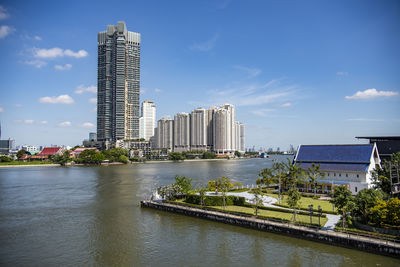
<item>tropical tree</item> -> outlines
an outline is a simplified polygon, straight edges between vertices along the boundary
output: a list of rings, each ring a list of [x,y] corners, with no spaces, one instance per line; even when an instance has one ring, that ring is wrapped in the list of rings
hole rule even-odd
[[[379,203],[378,202],[378,201],[383,199],[384,193],[380,190],[378,190],[374,188],[369,188],[371,189],[364,189],[358,192],[354,199],[356,206],[355,210],[357,214],[361,217],[362,221],[366,223],[369,219],[370,209]]]
[[[262,206],[262,194],[261,187],[259,185],[254,189],[253,188],[252,192],[254,196],[253,203],[254,201],[254,208],[255,214],[257,217],[258,213],[259,206]]]
[[[193,180],[190,178],[186,178],[188,177],[176,175],[175,177],[175,181],[174,185],[176,185],[179,193],[187,194],[189,191],[193,189],[191,182]]]
[[[287,172],[287,175],[284,176],[285,180],[285,184],[289,186],[291,188],[296,188],[297,183],[304,183],[304,172],[300,165],[293,162],[289,159],[288,158],[286,163],[283,163],[285,168]]]
[[[207,191],[207,187],[203,186],[204,185],[199,185],[197,189],[199,193],[200,199],[200,205],[204,206],[205,202],[205,196]]]
[[[379,167],[375,169],[372,173],[372,183],[375,187],[380,189],[388,195],[392,194],[391,193],[391,186],[390,169],[393,168],[399,168],[400,160],[400,152],[397,152],[392,154],[390,160],[386,160],[380,165],[383,167]]]
[[[351,212],[355,207],[355,205],[353,197],[350,191],[344,186],[338,186],[340,187],[335,187],[335,189],[331,203],[333,203],[340,213],[341,213],[342,217],[342,227],[344,230],[345,222],[347,219],[347,213]]]
[[[285,181],[285,177],[287,176],[287,172],[284,164],[280,162],[277,162],[273,163],[272,168],[266,168],[261,171],[260,170],[259,176],[262,177],[260,180],[256,180],[268,185],[270,184],[277,183],[279,184],[279,194],[278,199],[280,204],[281,200],[281,187],[282,181]]]
[[[230,181],[230,178],[226,177],[222,177],[217,180],[218,189],[219,188],[222,194],[223,202],[223,206],[225,210],[226,207],[226,197],[227,193],[230,188],[232,184]]]
[[[312,163],[311,168],[310,166],[307,170],[307,174],[310,182],[314,190],[314,197],[316,197],[317,183],[319,178],[321,178],[325,176],[325,173],[321,173],[320,169],[320,165],[315,165],[315,163]]]
[[[168,159],[171,160],[176,161],[180,160],[184,160],[184,158],[181,153],[177,152],[170,152],[168,155]]]
[[[299,206],[299,200],[301,199],[301,195],[298,190],[298,189],[293,187],[289,189],[288,194],[287,203],[290,208],[293,209],[294,216],[293,217],[295,223],[296,221],[296,217],[297,209]]]
[[[400,226],[400,200],[397,198],[393,198],[388,201],[380,200],[378,202],[375,206],[370,209],[370,214],[369,218],[370,222],[371,222],[379,226],[380,226],[384,224],[394,226]]]
[[[18,151],[16,155],[16,156],[18,159],[23,155],[29,153],[25,150],[22,149]]]

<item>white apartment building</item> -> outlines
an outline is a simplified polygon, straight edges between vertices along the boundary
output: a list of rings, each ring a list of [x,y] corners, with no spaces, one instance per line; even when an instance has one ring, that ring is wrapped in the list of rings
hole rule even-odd
[[[235,151],[232,148],[232,135],[231,110],[223,108],[217,108],[214,114],[213,121],[214,138],[213,151],[218,154],[231,154]]]
[[[174,121],[169,118],[170,117],[167,117],[163,118],[158,121],[157,134],[157,148],[165,148],[170,151],[172,151],[174,146],[173,147],[173,143]]]
[[[207,150],[207,112],[204,108],[197,108],[191,112],[191,136],[190,141],[191,149],[194,150]]]
[[[156,125],[156,106],[154,102],[152,101],[143,101],[141,108],[141,116],[139,119],[139,138],[143,138],[146,140],[150,140],[150,139],[153,135],[154,137]]]
[[[182,112],[177,114],[174,117],[174,151],[179,152],[185,151],[189,151],[190,149],[190,117],[188,113]]]

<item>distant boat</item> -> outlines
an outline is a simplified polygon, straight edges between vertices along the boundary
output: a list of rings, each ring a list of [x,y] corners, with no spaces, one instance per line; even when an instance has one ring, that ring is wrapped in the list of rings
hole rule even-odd
[[[286,155],[294,155],[294,152],[292,152],[284,151],[283,154]]]
[[[263,152],[261,153],[260,154],[260,158],[269,158],[270,157],[267,153]]]

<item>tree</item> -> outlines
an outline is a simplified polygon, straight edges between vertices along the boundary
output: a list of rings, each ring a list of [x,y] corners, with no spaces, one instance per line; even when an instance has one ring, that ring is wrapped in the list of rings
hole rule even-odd
[[[198,190],[200,198],[200,205],[204,206],[205,202],[205,196],[207,191],[207,187],[203,186],[204,185],[199,185],[197,190]]]
[[[384,192],[389,195],[391,194],[391,187],[390,172],[390,168],[394,166],[395,168],[399,168],[400,160],[400,152],[397,152],[392,154],[390,160],[384,160],[382,164],[381,163],[382,168],[379,167],[373,170],[372,175],[372,183],[375,187],[380,189]]]
[[[355,207],[355,205],[353,201],[353,197],[350,191],[344,186],[338,186],[340,187],[336,187],[333,196],[332,200],[330,202],[334,204],[337,209],[342,216],[342,227],[343,229],[345,225],[345,221],[347,220],[347,213],[351,212]]]
[[[388,201],[380,200],[378,202],[375,206],[370,209],[370,214],[369,218],[371,222],[379,226],[383,225],[384,224],[394,226],[400,226],[400,200],[397,198],[393,198]]]
[[[287,159],[287,163],[283,163],[285,168],[288,174],[284,176],[284,182],[286,186],[287,184],[290,188],[294,187],[295,188],[298,182],[299,183],[304,183],[304,172],[300,165],[293,162],[289,159]]]
[[[280,162],[277,162],[273,163],[272,168],[267,168],[262,170],[258,175],[262,177],[261,182],[268,185],[274,183],[278,183],[279,185],[279,194],[278,199],[280,204],[281,200],[281,184],[287,175],[287,172],[284,164]]]
[[[176,185],[179,193],[187,194],[189,191],[193,189],[192,185],[191,184],[192,179],[184,176],[180,176],[176,175],[175,177],[175,181],[174,185]]]
[[[240,158],[242,155],[239,151],[235,151],[234,154],[235,156]]]
[[[380,190],[378,190],[374,188],[369,188],[371,189],[364,189],[358,192],[359,193],[355,196],[354,201],[356,205],[355,211],[361,218],[364,223],[368,222],[369,218],[370,209],[376,205],[377,205],[378,201],[383,199],[384,193]]]
[[[217,180],[218,189],[219,188],[222,194],[223,202],[223,206],[225,210],[226,207],[226,196],[228,191],[232,184],[230,181],[230,178],[226,177],[222,177]]]
[[[262,193],[261,188],[262,187],[258,186],[256,188],[252,190],[254,196],[253,203],[254,201],[254,206],[255,214],[257,217],[258,213],[259,206],[262,206]]]
[[[62,165],[66,165],[64,164],[71,160],[70,157],[69,151],[63,151],[65,152],[61,155],[56,155],[52,158],[52,162],[55,163],[61,164]]]
[[[289,189],[288,194],[287,203],[290,208],[293,209],[294,215],[294,222],[296,222],[296,215],[297,209],[299,205],[299,200],[301,199],[301,195],[297,189],[293,187]]]
[[[118,161],[126,164],[127,163],[128,163],[129,158],[128,157],[124,155],[120,155]]]
[[[25,150],[22,149],[18,151],[16,155],[18,159],[23,155],[29,153]]]
[[[216,156],[214,152],[204,152],[202,156],[203,159],[212,159],[216,158]]]
[[[309,182],[311,183],[314,190],[314,197],[316,197],[316,192],[318,179],[324,177],[325,175],[325,173],[321,173],[320,169],[320,165],[315,165],[315,163],[312,163],[312,166],[307,169],[307,174],[309,178]]]
[[[0,162],[11,162],[12,160],[13,159],[7,156],[0,156]]]
[[[177,152],[170,152],[168,155],[168,159],[171,160],[176,161],[180,160],[184,160],[184,159],[181,153]]]

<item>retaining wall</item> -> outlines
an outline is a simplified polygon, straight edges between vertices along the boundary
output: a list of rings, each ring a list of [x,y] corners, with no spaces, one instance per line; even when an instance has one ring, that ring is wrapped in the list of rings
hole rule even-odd
[[[400,258],[400,244],[389,241],[387,241],[356,235],[312,229],[305,227],[292,225],[264,220],[248,217],[233,215],[215,211],[210,211],[194,208],[175,205],[167,203],[148,201],[141,201],[141,207],[153,208],[165,211],[177,213],[189,216],[197,217],[233,225],[281,234],[283,234],[294,237],[316,241],[332,245],[336,245],[360,250],[368,252]]]

